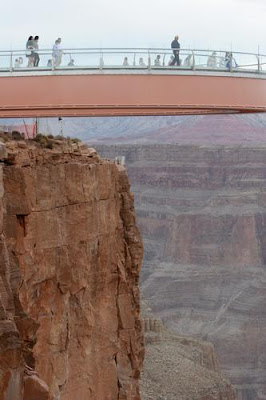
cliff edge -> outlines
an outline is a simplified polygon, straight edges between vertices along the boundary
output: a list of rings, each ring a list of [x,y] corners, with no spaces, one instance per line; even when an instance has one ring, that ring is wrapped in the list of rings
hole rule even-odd
[[[54,141],[50,149],[46,149],[37,143],[11,140],[0,144],[0,247],[0,391],[2,400],[72,400],[76,397],[80,400],[140,400],[138,382],[143,356],[143,341],[139,313],[139,293],[138,282],[143,250],[140,235],[135,223],[135,214],[127,176],[123,167],[99,158],[94,150],[81,144],[68,141]]]

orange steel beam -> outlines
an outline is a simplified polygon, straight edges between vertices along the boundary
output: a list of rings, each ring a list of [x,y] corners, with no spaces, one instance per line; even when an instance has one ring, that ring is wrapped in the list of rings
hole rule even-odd
[[[108,73],[68,74],[60,75],[57,71],[57,75],[32,75],[16,76],[11,74],[7,76],[0,76],[0,117],[38,117],[61,116],[110,116],[143,115],[166,115],[255,112],[266,112],[266,78],[242,76],[199,74],[193,73],[185,75],[169,74],[142,74]]]

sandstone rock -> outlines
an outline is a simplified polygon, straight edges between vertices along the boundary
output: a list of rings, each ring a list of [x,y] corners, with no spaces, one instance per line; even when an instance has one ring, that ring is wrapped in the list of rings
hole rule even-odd
[[[1,296],[0,307],[0,388],[1,400],[23,400],[50,399],[73,400],[73,398],[96,400],[140,400],[138,382],[143,356],[143,345],[141,325],[139,317],[139,298],[138,279],[142,256],[142,243],[135,222],[133,199],[129,192],[129,185],[125,172],[120,172],[116,164],[100,160],[93,150],[79,146],[79,155],[75,154],[70,144],[68,150],[57,145],[51,150],[41,148],[39,144],[30,142],[25,149],[13,142],[7,142],[8,154],[3,169],[0,188],[1,254],[0,281]]]
[[[47,385],[37,376],[35,375],[31,375],[33,376],[25,376],[24,379],[24,395],[23,400],[36,400],[34,399],[43,400],[49,400],[49,389]]]
[[[0,143],[0,159],[1,161],[5,159],[7,155],[6,148],[5,144],[1,142]]]

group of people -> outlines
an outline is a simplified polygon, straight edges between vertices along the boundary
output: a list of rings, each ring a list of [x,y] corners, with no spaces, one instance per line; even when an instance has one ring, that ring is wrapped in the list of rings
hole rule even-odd
[[[224,67],[228,69],[237,67],[238,65],[236,61],[233,56],[232,52],[226,52],[224,57],[217,57],[217,54],[214,50],[208,58],[207,63],[207,67],[214,68],[221,67],[219,68],[224,68]],[[170,60],[168,65],[175,65],[180,66],[181,62],[179,57],[180,45],[179,40],[178,42],[179,38],[176,34],[171,44],[171,47],[173,51],[173,55]],[[193,55],[191,52],[185,59],[183,65],[186,66],[192,66],[193,64]]]
[[[217,68],[217,67],[221,68],[225,68],[229,69],[238,67],[238,65],[234,57],[233,56],[232,52],[226,52],[223,58],[220,56],[218,57],[216,52],[214,50],[208,58],[207,63],[207,67],[213,68]]]
[[[207,59],[207,67],[213,68],[222,67],[228,68],[237,67],[237,63],[233,57],[232,52],[226,52],[224,57],[218,56],[214,50]],[[30,36],[27,41],[26,46],[26,56],[28,59],[28,67],[38,67],[40,59],[38,52],[39,48],[39,36]],[[52,49],[52,58],[48,60],[47,67],[51,68],[60,66],[62,62],[63,51],[61,46],[62,38],[56,39]],[[171,43],[171,47],[173,54],[168,62],[168,66],[179,66],[182,64],[179,56],[180,50],[179,36],[177,34]],[[192,52],[183,60],[183,66],[191,67],[194,62]],[[161,56],[157,55],[154,61],[154,66],[161,67]],[[20,57],[15,60],[15,69],[21,66],[24,58]],[[146,65],[142,57],[140,57],[138,65],[141,67],[145,67]],[[125,67],[130,66],[128,59],[126,56],[123,61],[123,66]],[[74,67],[74,61],[71,57],[67,66]]]
[[[174,39],[171,44],[171,48],[173,49],[173,57],[172,55],[168,64],[169,65],[180,65],[179,53],[180,45],[178,41],[179,39],[178,35],[177,34],[174,38]],[[154,66],[161,66],[161,56],[159,55],[157,55],[154,61]],[[139,64],[137,64],[141,67],[145,67],[146,65],[144,62],[143,57],[139,58]],[[128,57],[125,57],[123,61],[123,66],[129,66]]]
[[[38,52],[39,48],[39,36],[34,36],[36,37],[30,36],[29,37],[26,43],[26,56],[28,59],[28,67],[38,67],[40,59]]]
[[[28,59],[28,67],[38,67],[40,59],[38,52],[39,48],[39,36],[30,36],[27,41],[26,46],[26,56]],[[52,49],[52,59],[49,59],[47,63],[47,67],[57,67],[61,65],[63,52],[61,46],[62,38],[56,39]],[[19,67],[23,61],[22,57],[15,60],[15,67]],[[71,58],[67,66],[74,66],[74,60]]]
[[[213,51],[207,60],[207,67],[214,68],[225,68],[229,69],[237,67],[238,65],[233,56],[232,52],[226,52],[224,56],[217,56],[217,52]],[[176,35],[171,43],[171,48],[173,52],[167,65],[170,66],[180,66],[181,64],[186,67],[192,67],[194,62],[193,55],[192,53],[187,55],[182,64],[182,61],[179,56],[180,50],[179,36]],[[153,65],[158,67],[161,66],[161,56],[157,55],[154,61]],[[146,67],[146,65],[142,57],[140,57],[138,65],[140,67]],[[128,61],[128,57],[125,57],[123,61],[123,66],[130,66]],[[163,60],[163,66],[165,65]],[[134,65],[136,65],[134,61]]]

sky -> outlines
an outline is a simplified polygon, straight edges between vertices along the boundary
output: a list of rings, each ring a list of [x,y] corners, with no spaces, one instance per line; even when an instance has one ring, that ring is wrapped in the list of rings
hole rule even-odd
[[[40,35],[39,46],[43,49],[51,48],[56,38],[61,37],[63,48],[99,47],[103,48],[114,47],[146,47],[169,48],[174,35],[178,34],[181,47],[186,48],[229,50],[257,53],[259,45],[261,55],[266,53],[266,0],[117,0],[49,0],[33,2],[27,2],[20,0],[1,1],[1,23],[0,28],[1,50],[11,49],[16,50],[24,49],[27,38],[31,35]]]

